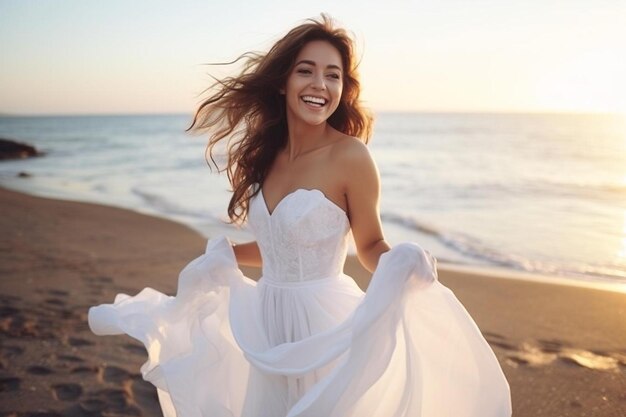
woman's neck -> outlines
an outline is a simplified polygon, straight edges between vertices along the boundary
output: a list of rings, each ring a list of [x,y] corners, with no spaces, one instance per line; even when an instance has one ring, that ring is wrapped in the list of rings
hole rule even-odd
[[[307,153],[321,147],[325,146],[331,138],[331,127],[325,122],[319,125],[310,125],[300,124],[294,127],[289,127],[287,143],[285,147],[285,154],[290,162]]]

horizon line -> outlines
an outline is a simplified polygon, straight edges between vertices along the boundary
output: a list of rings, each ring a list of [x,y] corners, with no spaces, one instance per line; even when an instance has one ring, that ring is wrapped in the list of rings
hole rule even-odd
[[[616,111],[569,110],[490,110],[486,109],[480,110],[464,110],[460,109],[442,110],[433,109],[431,110],[386,110],[372,111],[373,115],[380,114],[456,114],[460,115],[464,114],[469,115],[473,114],[510,115],[596,115],[619,116],[626,117],[626,112]],[[31,117],[124,117],[157,116],[179,116],[188,115],[192,119],[195,112],[184,112],[180,111],[162,112],[134,112],[105,112],[83,113],[16,113],[0,112],[0,117],[22,117],[26,118]]]

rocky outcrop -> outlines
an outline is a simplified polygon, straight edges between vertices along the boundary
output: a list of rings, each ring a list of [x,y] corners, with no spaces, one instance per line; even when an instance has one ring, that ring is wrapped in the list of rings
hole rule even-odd
[[[18,142],[12,140],[4,139],[0,138],[0,160],[15,159],[19,159],[37,156],[42,156],[46,153],[39,151],[34,147],[30,145]]]

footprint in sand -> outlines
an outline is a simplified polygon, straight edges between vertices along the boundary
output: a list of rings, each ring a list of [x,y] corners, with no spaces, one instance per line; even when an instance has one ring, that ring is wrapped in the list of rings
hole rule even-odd
[[[21,312],[20,311],[19,309],[9,305],[3,305],[5,306],[0,306],[0,317],[9,317]]]
[[[77,366],[79,367],[72,368],[69,373],[78,374],[96,374],[99,372],[100,368],[96,366]]]
[[[508,350],[516,350],[517,348],[518,347],[510,343],[504,341],[500,341],[492,340],[487,339],[488,343],[493,346],[497,346],[503,349]]]
[[[76,319],[80,316],[77,313],[72,310],[68,309],[62,309],[58,311],[60,318],[65,320]]]
[[[566,342],[561,340],[555,339],[545,340],[547,339],[539,339],[538,341],[539,345],[543,351],[553,353],[557,353],[561,351],[566,344]]]
[[[38,329],[38,324],[36,319],[23,315],[21,311],[17,310],[12,316],[0,318],[0,332],[1,332],[10,337],[17,337],[17,338],[30,336],[35,337],[40,336]]]
[[[91,346],[95,344],[95,343],[85,339],[74,337],[69,337],[67,343],[72,346],[78,347],[83,346]]]
[[[24,353],[24,348],[19,346],[3,345],[4,346],[0,346],[0,351],[2,351],[2,353],[8,357],[16,356],[20,355]]]
[[[71,362],[83,362],[85,361],[81,358],[76,356],[70,355],[58,355],[57,358],[64,361]]]
[[[497,346],[506,350],[516,350],[517,346],[507,341],[506,337],[502,335],[496,333],[488,332],[484,332],[483,334],[488,343],[493,346]]]
[[[156,388],[150,383],[143,380],[139,374],[134,379],[131,386],[135,402],[146,412],[146,415],[158,415],[162,412],[159,403]]]
[[[65,306],[66,302],[67,301],[57,298],[47,298],[43,300],[46,304],[54,305]]]
[[[83,400],[79,402],[79,407],[83,412],[92,413],[96,413],[100,412],[105,411],[107,407],[107,403],[100,399],[94,398]]]
[[[30,366],[25,370],[29,373],[33,375],[48,375],[54,372],[53,370],[45,366],[33,365],[34,366]]]
[[[131,376],[129,372],[121,368],[113,366],[105,366],[102,370],[100,377],[101,381],[120,383],[130,378]]]
[[[83,277],[83,280],[87,282],[90,286],[95,287],[100,287],[99,283],[100,284],[111,284],[114,282],[113,278],[106,276],[91,277],[85,276],[87,277]]]
[[[127,343],[122,346],[125,349],[131,353],[135,354],[142,357],[146,356],[146,350],[144,346],[143,345],[139,345]]]
[[[19,390],[20,388],[21,383],[21,379],[16,377],[2,377],[4,378],[0,378],[0,392],[15,391]]]
[[[80,397],[83,393],[83,389],[81,385],[72,383],[66,383],[62,384],[57,384],[52,386],[53,394],[55,399],[65,401],[73,401]]]
[[[109,388],[98,391],[98,395],[103,398],[109,407],[121,408],[129,405],[129,395],[122,389]]]
[[[501,335],[497,333],[486,331],[482,332],[482,333],[485,338],[498,339],[505,339],[505,336]]]
[[[85,313],[84,317],[85,316],[83,319],[82,317],[80,322],[73,327],[72,331],[76,333],[90,332],[90,330],[89,326],[87,322],[87,317]]]
[[[49,294],[57,296],[66,297],[69,295],[69,292],[64,290],[52,289],[47,291]]]

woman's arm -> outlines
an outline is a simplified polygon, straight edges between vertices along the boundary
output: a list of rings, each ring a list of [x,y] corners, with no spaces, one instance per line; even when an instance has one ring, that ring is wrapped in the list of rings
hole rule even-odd
[[[380,176],[375,163],[366,145],[360,141],[356,140],[343,150],[341,157],[343,173],[345,194],[347,198],[350,223],[357,251],[357,255],[360,262],[368,271],[372,272],[376,269],[380,256],[391,248],[384,238],[379,211],[380,185]]]
[[[233,243],[233,250],[239,266],[243,266],[262,267],[262,260],[260,252],[256,240],[251,242],[241,243]]]

